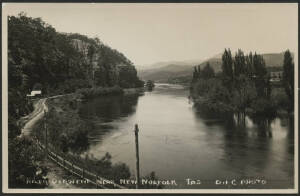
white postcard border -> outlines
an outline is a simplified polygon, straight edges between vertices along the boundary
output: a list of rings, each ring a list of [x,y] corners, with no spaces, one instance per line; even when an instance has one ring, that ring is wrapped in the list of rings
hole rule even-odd
[[[103,193],[161,193],[165,194],[170,193],[226,193],[237,194],[241,193],[252,194],[259,194],[266,193],[264,194],[280,193],[293,194],[298,193],[298,89],[298,44],[295,52],[294,50],[295,76],[294,85],[296,90],[295,93],[295,101],[294,108],[295,106],[294,135],[294,143],[295,141],[294,150],[294,189],[121,189],[123,190],[117,189],[12,189],[8,188],[8,119],[8,94],[7,55],[7,18],[8,14],[5,9],[5,4],[15,4],[13,3],[3,3],[2,6],[2,191],[5,193],[98,193],[96,194]],[[290,3],[296,7],[298,12],[298,3]],[[298,43],[299,36],[297,39],[297,45]],[[58,3],[56,4],[62,5],[62,3]],[[191,5],[194,3],[188,3]]]

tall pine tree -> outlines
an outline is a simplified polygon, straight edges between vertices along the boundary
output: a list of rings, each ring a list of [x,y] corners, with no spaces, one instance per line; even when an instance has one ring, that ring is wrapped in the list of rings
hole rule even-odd
[[[284,55],[283,70],[283,83],[286,93],[288,96],[291,103],[291,110],[293,109],[294,97],[294,63],[292,57],[292,56],[289,50],[287,50]]]
[[[231,87],[233,80],[233,61],[230,49],[225,49],[225,50],[222,56],[222,71],[223,81],[224,85],[228,88],[232,88]]]
[[[245,74],[246,70],[246,66],[245,57],[243,51],[239,49],[235,56],[234,67],[234,73],[235,77],[237,77],[241,74]]]

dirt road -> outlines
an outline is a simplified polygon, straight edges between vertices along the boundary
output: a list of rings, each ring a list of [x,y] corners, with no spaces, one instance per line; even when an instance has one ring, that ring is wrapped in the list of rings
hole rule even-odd
[[[39,99],[34,105],[34,109],[33,112],[28,115],[24,117],[20,120],[24,125],[21,131],[21,133],[19,137],[29,137],[33,127],[36,123],[44,117],[45,112],[47,112],[48,108],[46,104],[46,100],[55,98],[60,97],[66,95],[56,95],[58,96],[54,96],[46,98]],[[45,165],[48,169],[47,177],[49,181],[49,188],[55,188],[53,189],[62,188],[78,188],[76,186],[64,183],[52,183],[55,182],[62,182],[66,179],[72,178],[72,176],[66,172],[61,168],[54,163],[50,162],[46,159],[43,164],[45,164]]]

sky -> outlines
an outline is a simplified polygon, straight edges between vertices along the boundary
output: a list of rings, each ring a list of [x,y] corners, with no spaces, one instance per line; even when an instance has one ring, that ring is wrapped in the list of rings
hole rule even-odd
[[[230,48],[233,52],[240,48],[245,52],[254,51],[265,53],[281,52],[288,49],[296,53],[298,40],[298,11],[297,4],[260,4],[256,3],[248,4],[232,4],[228,3],[208,4],[173,4],[169,3],[163,4],[154,3],[150,4],[143,3],[139,4],[95,3],[46,3],[4,3],[3,8],[3,14],[16,15],[22,11],[26,12],[27,16],[40,17],[46,22],[54,27],[58,32],[79,33],[93,38],[97,37],[104,43],[121,52],[136,65],[142,66],[164,61],[203,60],[223,52],[225,48]]]

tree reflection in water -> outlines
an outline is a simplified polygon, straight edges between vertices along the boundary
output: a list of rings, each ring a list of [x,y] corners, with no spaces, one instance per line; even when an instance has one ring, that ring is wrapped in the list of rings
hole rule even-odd
[[[127,95],[125,96],[106,96],[100,97],[90,100],[81,106],[80,111],[79,109],[79,114],[81,118],[87,121],[95,127],[93,131],[89,133],[89,138],[93,140],[101,141],[105,135],[110,134],[114,126],[110,123],[117,119],[124,117],[129,117],[135,113],[139,95]]]
[[[126,96],[107,96],[101,97],[91,100],[90,100],[81,106],[80,113],[81,118],[88,119],[95,119],[93,118],[101,119],[105,122],[109,122],[114,119],[118,119],[118,118],[132,115],[136,110],[136,108],[138,101],[138,97],[140,96],[134,95]]]

